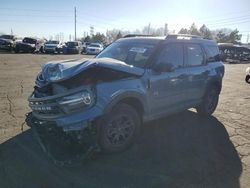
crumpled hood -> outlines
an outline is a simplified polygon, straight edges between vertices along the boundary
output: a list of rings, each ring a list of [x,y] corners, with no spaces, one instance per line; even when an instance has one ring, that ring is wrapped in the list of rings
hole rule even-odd
[[[59,61],[54,61],[47,63],[42,67],[42,71],[39,75],[37,79],[38,82],[45,84],[53,82],[57,82],[65,80],[70,78],[86,70],[91,68],[98,67],[106,68],[122,72],[128,73],[133,75],[140,76],[144,73],[144,69],[132,66],[120,61],[110,58],[96,58],[92,59],[69,60]]]

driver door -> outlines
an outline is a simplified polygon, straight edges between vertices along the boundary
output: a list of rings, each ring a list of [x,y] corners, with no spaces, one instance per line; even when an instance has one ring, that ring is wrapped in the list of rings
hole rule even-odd
[[[179,43],[171,43],[169,44],[164,44],[161,49],[157,56],[156,60],[156,64],[161,63],[169,63],[173,65],[173,70],[168,72],[149,70],[149,81],[150,85],[149,92],[149,98],[151,109],[151,115],[155,116],[159,116],[180,110],[184,107],[184,103],[186,99],[185,96],[185,82],[188,76],[187,73],[186,68],[184,68],[184,49],[183,44]]]

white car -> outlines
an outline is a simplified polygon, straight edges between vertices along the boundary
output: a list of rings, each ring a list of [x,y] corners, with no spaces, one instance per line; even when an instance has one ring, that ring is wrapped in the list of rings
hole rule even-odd
[[[245,81],[248,83],[250,83],[250,68],[249,66],[246,70],[246,74]]]
[[[62,52],[62,47],[63,47],[61,42],[59,41],[53,40],[49,40],[51,41],[47,41],[44,45],[44,52],[47,53],[53,53],[57,52],[58,53]]]
[[[96,55],[100,53],[103,49],[103,46],[101,44],[97,43],[91,43],[88,47],[87,45],[86,52],[87,54]]]

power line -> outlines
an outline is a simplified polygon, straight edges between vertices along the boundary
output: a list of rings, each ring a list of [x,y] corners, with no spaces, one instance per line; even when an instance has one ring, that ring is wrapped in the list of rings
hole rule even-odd
[[[239,25],[243,24],[248,23],[250,22],[250,20],[241,20],[243,21],[232,22],[222,23],[208,24],[208,26],[212,27],[216,27],[220,26],[224,27],[225,26],[235,25]]]
[[[26,23],[28,24],[31,23],[38,23],[36,24],[45,23],[72,23],[72,21],[30,21],[27,23],[28,22],[24,20],[0,20],[0,22],[15,22],[20,23],[18,22],[22,23]]]
[[[39,12],[71,12],[73,11],[67,10],[62,10],[48,9],[25,9],[11,8],[0,8],[0,10],[11,10],[20,11],[24,11]]]
[[[235,14],[239,14],[242,15],[244,13],[250,13],[250,10],[244,10],[246,11],[241,11],[233,12],[223,13],[222,15],[218,15],[210,17],[204,17],[199,19],[199,20],[204,21],[208,21],[212,19],[213,20],[214,19],[218,19],[216,18],[223,16],[221,17],[225,16],[230,15],[230,16],[234,14],[235,16]]]
[[[0,15],[4,16],[13,17],[50,17],[48,18],[52,17],[56,17],[60,18],[63,17],[67,17],[67,18],[70,16],[66,15],[37,15],[25,14],[27,15],[21,14],[16,14],[18,15],[14,14],[15,15],[11,14],[4,14],[0,13]]]
[[[230,20],[230,24],[233,23],[235,22],[233,21],[245,21],[250,18],[249,15],[243,15],[245,16],[236,17],[232,17],[220,19],[214,20],[206,21],[205,24],[210,25],[226,24],[228,25]],[[111,25],[110,21],[105,21],[108,19],[101,18],[91,15],[84,13],[84,15],[89,15],[84,17],[84,19],[90,20],[96,20],[95,22],[96,24],[96,22],[100,24],[101,23],[104,25]],[[24,16],[41,17],[67,17],[69,16],[61,15],[63,16],[53,15],[13,15],[7,14],[7,16]],[[28,9],[15,9],[18,10],[23,10],[28,11],[26,10],[33,11],[49,11],[58,12],[58,11],[62,12],[66,11],[58,10],[48,10]],[[119,22],[120,23],[129,24],[126,22],[119,21],[112,19],[112,20],[116,22],[115,23]],[[12,9],[10,8],[0,8],[1,9]],[[178,24],[168,24],[171,25],[180,25]],[[91,22],[91,23],[87,21],[88,23],[93,24],[93,22]],[[5,15],[2,13],[0,13],[1,15]],[[81,15],[79,18],[83,18]],[[199,19],[202,20],[206,20],[206,19]],[[248,12],[250,11],[246,11],[244,12]],[[84,21],[86,24],[86,20]]]
[[[250,20],[250,15],[245,16],[238,17],[223,19],[219,19],[212,21],[208,21],[204,22],[207,24],[212,23],[221,23],[228,22],[237,21],[246,20],[246,19]]]

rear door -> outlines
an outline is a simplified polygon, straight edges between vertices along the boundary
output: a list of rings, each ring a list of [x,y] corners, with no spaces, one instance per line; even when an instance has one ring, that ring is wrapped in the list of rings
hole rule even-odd
[[[201,45],[189,43],[184,45],[185,53],[185,63],[186,69],[188,73],[188,76],[186,84],[187,84],[186,97],[189,103],[190,102],[195,101],[202,98],[203,96],[204,91],[206,87],[206,80],[208,76],[209,72],[208,65],[207,65],[204,51]]]

